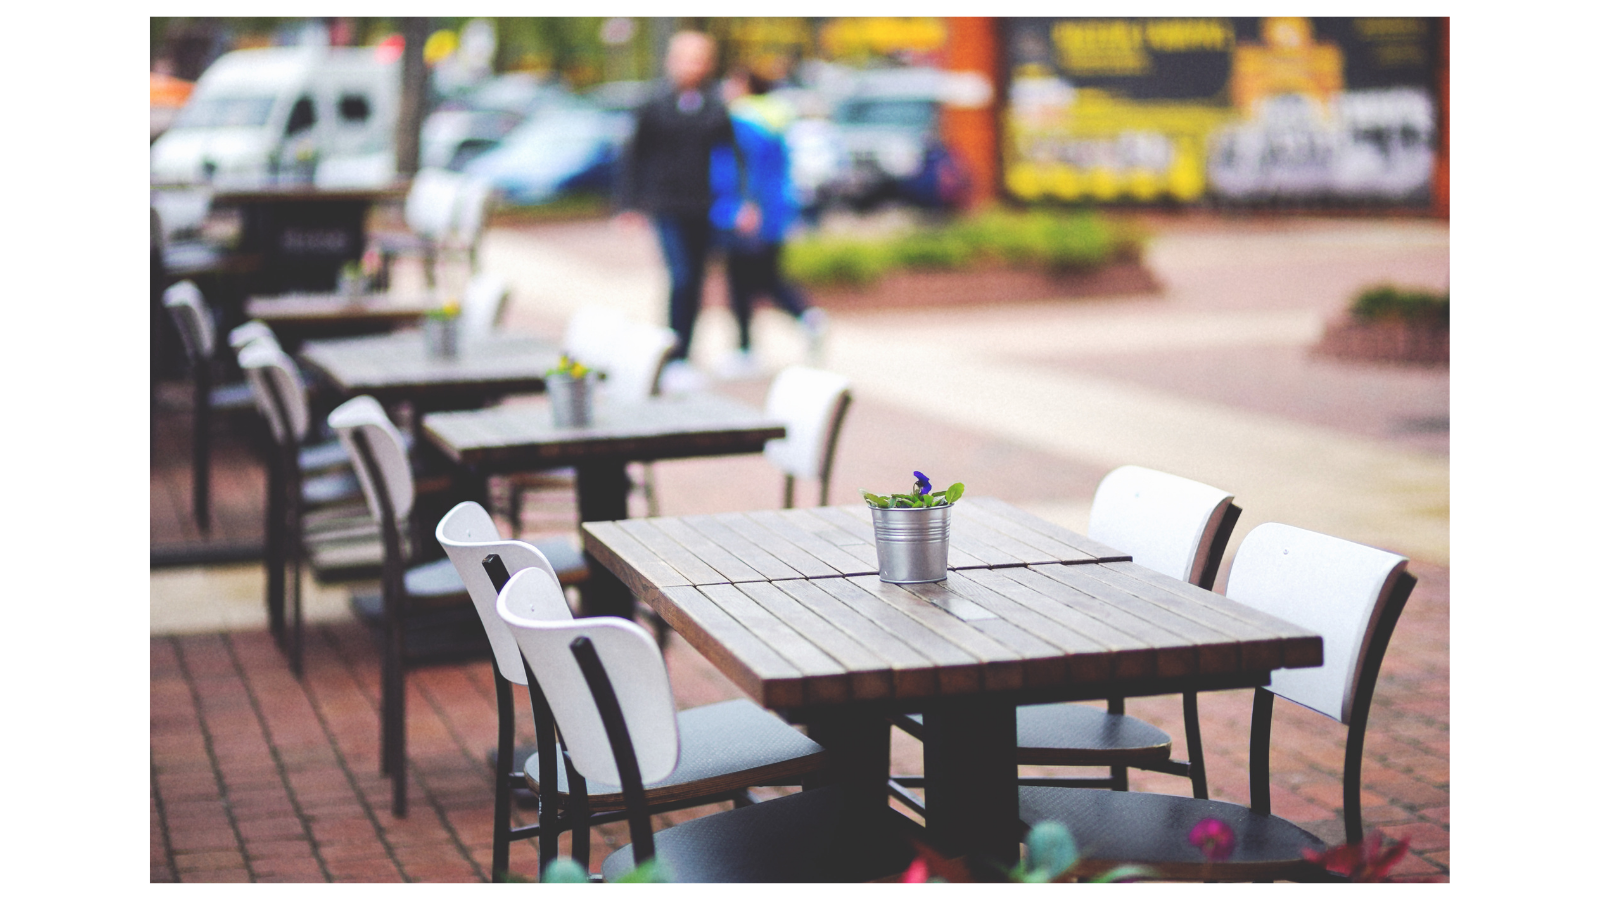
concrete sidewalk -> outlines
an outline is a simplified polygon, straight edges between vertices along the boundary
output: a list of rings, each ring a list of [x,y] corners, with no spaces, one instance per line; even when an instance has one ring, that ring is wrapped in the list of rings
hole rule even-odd
[[[857,397],[840,443],[831,501],[848,502],[858,488],[893,489],[915,468],[1083,530],[1095,484],[1113,466],[1139,462],[1233,490],[1245,512],[1233,543],[1260,521],[1288,522],[1411,555],[1421,584],[1398,628],[1378,690],[1363,779],[1367,825],[1412,837],[1415,854],[1400,871],[1413,880],[1449,880],[1449,372],[1335,363],[1306,355],[1322,324],[1360,288],[1385,281],[1443,288],[1448,278],[1448,229],[1440,223],[1393,221],[1179,222],[1161,226],[1148,260],[1167,290],[1157,297],[1027,304],[883,313],[835,310],[825,364],[851,377]],[[493,695],[486,663],[424,669],[410,683],[414,813],[402,823],[387,816],[387,783],[375,773],[377,659],[370,638],[348,616],[344,588],[319,589],[313,596],[314,633],[304,682],[294,682],[264,631],[259,566],[152,573],[152,880],[476,880],[488,868],[489,774],[482,755],[493,740]],[[665,278],[649,233],[617,232],[601,221],[490,231],[481,259],[515,285],[510,327],[555,336],[573,310],[590,303],[612,306],[647,322],[664,320]],[[1342,729],[1290,704],[1279,704],[1273,765],[1274,810],[1331,838],[1337,831]],[[655,466],[662,512],[672,515],[769,507],[781,503],[782,480],[759,456],[663,462]],[[1214,797],[1245,801],[1249,692],[1223,692],[1202,697],[1201,710]],[[673,641],[667,657],[680,705],[691,706],[739,694],[682,641]],[[755,342],[768,373],[804,358],[804,342],[793,322],[765,307],[757,316]],[[703,314],[692,358],[709,372],[734,342],[732,317],[720,306]],[[1129,710],[1172,733],[1183,757],[1181,712],[1176,697],[1130,700]],[[1135,774],[1134,789],[1182,793],[1187,783],[1167,776]],[[716,389],[758,404],[764,379],[718,384]],[[919,770],[920,747],[896,738],[895,769]],[[600,831],[596,863],[627,831],[615,826]],[[513,870],[531,875],[533,849],[516,847]],[[800,503],[815,502],[814,486],[802,485]]]

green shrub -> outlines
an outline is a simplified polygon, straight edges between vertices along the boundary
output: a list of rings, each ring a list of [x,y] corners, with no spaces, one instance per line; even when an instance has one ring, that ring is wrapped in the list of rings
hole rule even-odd
[[[1449,303],[1448,292],[1438,293],[1423,289],[1403,289],[1390,285],[1382,285],[1363,290],[1351,304],[1350,311],[1354,317],[1370,321],[1385,320],[1400,320],[1416,322],[1435,322],[1448,325],[1449,317]]]
[[[793,279],[805,285],[864,285],[893,269],[953,270],[984,263],[1043,269],[1053,272],[1088,271],[1116,261],[1139,261],[1148,236],[1138,223],[1104,217],[1092,211],[1065,213],[1044,210],[1016,211],[991,209],[938,228],[923,228],[890,239],[841,236],[814,237],[794,242],[785,250],[786,270]]]
[[[892,251],[881,242],[841,238],[825,238],[795,242],[786,248],[784,254],[785,269],[794,280],[807,285],[862,285],[874,282],[893,266],[894,260]]]

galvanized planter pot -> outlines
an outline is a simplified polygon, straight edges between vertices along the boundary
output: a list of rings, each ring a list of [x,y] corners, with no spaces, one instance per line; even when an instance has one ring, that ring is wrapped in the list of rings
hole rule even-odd
[[[595,380],[593,374],[575,379],[567,375],[551,375],[546,380],[546,389],[550,399],[553,421],[557,427],[585,427],[591,423]]]
[[[458,321],[455,317],[442,319],[429,316],[422,320],[422,330],[425,348],[429,356],[445,359],[455,359],[458,355]]]
[[[951,505],[919,508],[871,508],[881,581],[896,584],[934,582],[947,579]]]

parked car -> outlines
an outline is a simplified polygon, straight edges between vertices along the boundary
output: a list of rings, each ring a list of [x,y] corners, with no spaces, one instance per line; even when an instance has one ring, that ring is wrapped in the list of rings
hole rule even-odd
[[[370,171],[381,180],[393,175],[393,139],[399,98],[399,63],[382,60],[372,48],[299,46],[240,50],[223,55],[201,75],[190,98],[168,129],[151,146],[151,178],[154,183],[209,183],[258,184],[285,173],[308,179],[325,160],[377,159],[379,165],[344,168]]]
[[[441,101],[422,124],[420,157],[424,166],[462,171],[470,160],[496,147],[504,137],[546,105],[560,102],[571,95],[551,79],[528,73],[511,73],[487,80]]]
[[[832,120],[849,165],[825,191],[857,208],[867,208],[892,199],[927,207],[951,206],[961,200],[968,179],[939,136],[940,108],[946,89],[946,74],[938,69],[912,68],[861,72],[833,109]]]
[[[505,136],[495,147],[465,164],[464,172],[487,180],[507,205],[527,205],[544,203],[566,193],[581,190],[609,190],[621,148],[632,127],[632,116],[625,111],[608,110],[580,98],[569,98],[542,108]]]

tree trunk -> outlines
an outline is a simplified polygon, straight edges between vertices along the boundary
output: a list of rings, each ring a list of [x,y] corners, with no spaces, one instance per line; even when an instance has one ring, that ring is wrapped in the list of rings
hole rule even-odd
[[[396,173],[403,177],[411,177],[419,169],[420,147],[420,134],[427,98],[427,80],[428,74],[423,55],[424,45],[428,37],[429,20],[425,17],[406,17],[401,19],[401,32],[404,39],[404,48],[401,62],[402,78],[400,106],[396,129]]]

